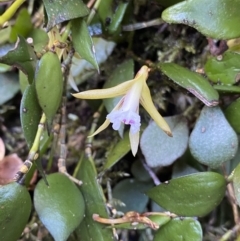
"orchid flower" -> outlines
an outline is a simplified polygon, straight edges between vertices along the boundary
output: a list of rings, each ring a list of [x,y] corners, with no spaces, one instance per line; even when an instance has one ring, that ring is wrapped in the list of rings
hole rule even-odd
[[[122,124],[130,125],[130,129],[129,136],[131,148],[133,155],[135,156],[138,148],[139,142],[139,136],[141,121],[140,123],[139,108],[139,102],[149,114],[156,123],[167,135],[172,136],[171,130],[166,122],[156,109],[153,103],[151,98],[150,91],[146,83],[148,76],[149,68],[143,65],[136,75],[134,79],[124,82],[112,88],[100,89],[85,91],[79,93],[73,94],[74,97],[82,99],[97,99],[112,98],[118,96],[123,96],[118,103],[113,109],[106,117],[105,122],[90,136],[93,136],[99,133],[109,126],[111,122],[114,130],[118,130]]]

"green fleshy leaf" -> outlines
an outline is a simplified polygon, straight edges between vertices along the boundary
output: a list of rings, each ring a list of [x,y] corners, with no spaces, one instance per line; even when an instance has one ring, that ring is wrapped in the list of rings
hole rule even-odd
[[[188,128],[186,120],[181,116],[174,116],[172,117],[166,117],[165,119],[169,126],[173,134],[173,138],[170,138],[157,126],[155,122],[151,122],[148,126],[144,131],[141,137],[140,143],[141,149],[145,157],[148,166],[153,167],[166,166],[170,165],[178,158],[183,155],[187,147],[188,143]]]
[[[234,191],[236,199],[237,202],[240,207],[240,164],[237,164],[239,165],[235,168],[233,176],[233,183]]]
[[[229,161],[231,162],[226,163],[225,167],[226,169],[226,173],[228,174],[232,173],[233,170],[238,166],[240,158],[240,136],[239,138],[238,136],[239,140],[238,150],[235,156],[232,160]]]
[[[26,8],[22,8],[24,9],[21,9],[17,17],[15,24],[12,26],[11,31],[9,38],[10,43],[11,42],[15,42],[17,40],[17,36],[22,35],[20,36],[27,37],[29,32],[32,30],[33,26],[31,22],[31,18]]]
[[[127,2],[121,1],[117,7],[115,12],[112,17],[110,25],[106,28],[109,34],[113,34],[117,32],[120,28],[120,25],[126,12],[127,8],[129,4],[128,0]]]
[[[32,144],[33,144],[38,127],[42,112],[38,102],[37,96],[34,83],[31,85],[27,86],[22,97],[20,109],[21,127],[22,125],[23,133],[29,148],[31,148]]]
[[[60,0],[62,1],[56,0],[50,0],[52,1],[47,0],[43,0],[44,6],[47,14],[48,20],[47,27],[47,31],[48,31],[53,27],[58,24],[62,23],[62,22],[77,18],[84,17],[88,15],[89,14],[89,10],[86,5],[81,1],[83,0]]]
[[[240,117],[240,98],[238,98],[228,106],[224,112],[226,117],[228,121],[236,132],[239,134],[240,134],[240,121],[239,123]]]
[[[192,154],[194,158],[198,160],[199,162],[212,168],[216,168],[220,166],[225,162],[231,160],[235,155],[237,151],[238,147],[238,139],[236,134],[226,119],[222,111],[219,107],[210,108],[205,106],[202,110],[200,115],[190,136],[189,143],[189,147]]]
[[[6,53],[0,56],[0,62],[8,65],[15,66],[24,72],[28,77],[29,84],[31,84],[33,80],[35,71],[36,63],[37,58],[32,47],[27,43],[23,37],[19,36],[14,48],[11,49]]]
[[[200,223],[196,220],[192,218],[174,218],[169,222],[158,230],[156,234],[155,233],[154,241],[163,241],[161,240],[168,241],[194,241],[202,241],[202,229]]]
[[[66,241],[69,236],[77,227],[83,219],[85,206],[83,197],[81,193],[73,182],[69,178],[62,174],[58,173],[55,173],[47,176],[47,180],[50,186],[47,186],[43,180],[40,180],[35,189],[34,194],[34,205],[40,219],[54,238],[55,241]]]
[[[226,85],[231,85],[236,83],[239,82],[240,78],[240,55],[239,53],[227,51],[222,56],[214,57],[210,58],[205,65],[204,70],[205,68],[205,72],[210,80],[215,83],[218,83]]]
[[[225,94],[240,94],[240,87],[238,86],[233,86],[219,85],[215,85],[213,86],[215,90],[216,90],[220,93]]]
[[[218,93],[211,85],[206,79],[199,74],[191,71],[176,64],[172,63],[164,63],[159,65],[162,72],[175,82],[177,84],[186,89],[194,95],[204,103],[205,105],[210,106],[214,106],[218,105],[219,96]]]
[[[31,198],[28,191],[25,186],[23,186],[15,182],[9,184],[4,186],[0,186],[0,223],[1,237],[1,241],[11,241],[19,239],[28,221],[30,215],[32,203],[31,205]]]
[[[71,66],[70,73],[73,77],[76,83],[76,84],[80,84],[87,80],[91,76],[96,73],[96,69],[88,62],[86,60],[73,57]],[[107,41],[102,38],[97,37],[98,38],[94,37],[96,38],[93,38],[93,43],[95,47],[97,62],[99,65],[105,62],[109,56],[112,52],[116,44],[115,43],[111,41]]]
[[[134,211],[141,213],[144,212],[145,209],[149,199],[144,193],[147,190],[153,186],[152,182],[140,182],[134,179],[127,179],[120,181],[113,189],[113,198],[119,200],[125,204],[125,206],[118,206],[117,209],[118,210],[123,212]]]
[[[240,17],[238,9],[240,8],[240,2],[237,0],[211,0],[210,4],[208,0],[187,0],[189,1],[184,1],[170,7],[163,11],[162,16],[163,20],[169,23],[185,24],[195,28],[204,35],[212,38],[219,39],[230,39],[235,38],[240,36],[240,31],[239,27]]]
[[[61,64],[56,54],[52,52],[47,52],[43,56],[38,63],[36,74],[35,76],[36,90],[39,103],[48,120],[48,123],[51,123],[59,107],[61,101],[63,90],[63,77],[61,69]]]
[[[84,240],[99,241],[113,241],[114,239],[111,229],[106,229],[104,225],[100,223],[96,222],[92,219],[93,214],[97,214],[101,217],[105,218],[109,218],[106,208],[105,199],[102,188],[99,184],[97,179],[97,175],[94,163],[87,159],[83,158],[81,161],[79,170],[76,177],[82,181],[83,183],[79,188],[82,192],[85,203],[85,213],[83,221],[80,225],[76,230],[76,235],[78,239],[76,240],[81,240],[86,241]]]
[[[111,21],[113,14],[113,0],[103,0],[105,1],[101,1],[101,2],[98,9],[99,18],[100,18],[102,25],[103,27],[105,31],[106,29],[109,25]]]
[[[225,194],[226,186],[226,182],[223,176],[217,173],[211,172],[203,172],[199,173],[193,174],[187,176],[176,178],[161,184],[151,189],[147,193],[147,195],[163,208],[178,215],[185,216],[204,216],[214,209],[221,201]]]
[[[131,150],[129,138],[129,133],[127,132],[126,131],[122,139],[120,139],[110,152],[107,155],[107,159],[105,164],[104,165],[104,170],[108,169],[118,162],[124,156]]]
[[[73,45],[75,49],[79,54],[81,57],[82,58],[86,60],[94,66],[98,71],[99,73],[99,67],[96,59],[94,46],[93,43],[93,42],[88,30],[87,25],[84,19],[80,18],[79,18],[71,21]]]
[[[19,82],[22,95],[29,84],[27,76],[20,70],[19,71]]]
[[[0,105],[1,105],[13,98],[20,89],[19,82],[18,83],[16,74],[12,73],[3,73],[5,74],[0,74]]]

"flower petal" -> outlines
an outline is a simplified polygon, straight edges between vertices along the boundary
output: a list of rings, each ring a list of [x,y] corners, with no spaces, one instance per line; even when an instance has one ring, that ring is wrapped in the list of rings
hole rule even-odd
[[[92,137],[96,135],[102,131],[107,128],[110,123],[110,120],[108,119],[106,119],[104,123],[91,135],[87,137]],[[120,100],[110,113],[110,114],[114,111],[119,109],[123,102],[124,98],[123,96]]]
[[[74,97],[82,99],[101,99],[110,98],[123,95],[130,89],[132,85],[135,81],[135,79],[131,80],[129,80],[122,83],[116,86],[110,88],[102,89],[98,89],[85,91],[74,94],[72,94]]]
[[[149,114],[156,123],[168,136],[172,136],[172,134],[170,128],[167,123],[159,113],[155,107],[153,103],[151,98],[150,91],[146,83],[144,83],[142,91],[142,93],[141,97],[140,102],[144,108]]]
[[[87,137],[92,137],[96,135],[105,129],[109,126],[110,122],[107,118],[105,121],[93,134]]]
[[[121,123],[123,123],[127,125],[130,125],[130,131],[133,133],[139,132],[141,123],[140,122],[140,117],[138,113],[139,112],[127,111],[126,111],[117,110],[113,111],[109,114],[108,114],[106,118],[113,124],[112,126],[114,130],[119,130],[120,126],[121,128]]]
[[[133,156],[135,156],[137,152],[139,144],[139,132],[134,133],[134,135],[130,130],[129,134],[130,144]]]

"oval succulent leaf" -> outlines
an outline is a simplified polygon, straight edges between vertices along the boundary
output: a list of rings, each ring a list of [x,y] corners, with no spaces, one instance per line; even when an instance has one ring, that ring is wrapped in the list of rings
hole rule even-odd
[[[141,138],[140,143],[141,149],[146,159],[147,164],[151,167],[167,166],[172,164],[176,159],[183,155],[187,147],[188,143],[188,139],[189,133],[187,124],[186,119],[179,115],[179,116],[166,117],[165,119],[169,126],[172,132],[174,138],[169,138],[156,124],[155,122],[151,122],[148,126],[144,131]]]
[[[115,13],[113,14],[112,19],[110,24],[107,28],[108,33],[110,34],[114,34],[120,29],[120,25],[125,15],[127,8],[129,4],[129,2],[127,1],[125,2],[119,2],[119,4],[116,9]]]
[[[61,69],[61,64],[56,54],[52,52],[48,52],[43,55],[38,64],[35,79],[36,88],[38,100],[41,107],[47,118],[50,124],[55,115],[59,107],[62,96],[63,88],[63,77]]]
[[[113,192],[113,198],[118,200],[124,203],[126,205],[124,206],[120,206],[119,205],[118,210],[123,212],[134,211],[141,213],[145,210],[149,198],[143,193],[147,190],[152,187],[153,184],[150,182],[140,182],[135,179],[126,179],[121,181],[114,187]]]
[[[22,8],[19,12],[14,24],[11,27],[11,32],[9,38],[10,42],[14,42],[16,41],[18,36],[21,36],[27,38],[29,34],[32,29],[33,29],[33,25],[31,21],[31,17],[27,9],[28,8]]]
[[[82,1],[83,0],[60,0],[62,1],[54,0],[51,1],[47,0],[43,0],[44,5],[47,15],[48,20],[47,27],[47,31],[48,31],[53,27],[58,24],[69,20],[81,17],[85,17],[89,13],[89,9],[87,7]]]
[[[215,57],[211,57],[204,66],[205,72],[210,80],[215,83],[227,85],[231,85],[235,84],[240,81],[240,55],[239,53],[227,51],[221,56]]]
[[[147,193],[147,195],[163,208],[178,215],[185,216],[204,216],[214,209],[220,202],[224,196],[226,188],[226,182],[223,176],[217,173],[211,172],[202,172],[200,173],[193,174],[173,179],[161,184],[151,189]]]
[[[219,93],[226,94],[240,94],[240,87],[238,86],[231,86],[223,85],[219,85],[215,84],[217,85],[213,85],[214,89],[218,91]]]
[[[85,82],[89,77],[96,73],[96,69],[88,62],[86,60],[73,57],[71,66],[70,73],[74,79],[77,85],[78,84]],[[115,43],[111,41],[107,41],[102,38],[97,37],[93,37],[95,38],[92,38],[95,49],[97,62],[99,65],[105,62],[106,60],[112,52],[116,44]],[[106,1],[102,2],[105,3],[105,2]]]
[[[37,58],[35,53],[33,49],[26,41],[23,37],[19,36],[15,45],[15,46],[6,53],[4,55],[0,56],[0,62],[8,65],[15,66],[21,70],[28,76],[28,80],[29,84],[31,84],[33,80],[35,71],[36,64],[36,60]]]
[[[219,96],[218,93],[211,85],[206,79],[199,74],[191,71],[176,64],[172,63],[164,63],[159,65],[161,71],[171,79],[177,84],[186,89],[194,95],[206,105],[211,107],[214,106],[218,105]]]
[[[86,207],[85,215],[83,221],[76,230],[76,235],[78,239],[76,240],[81,240],[104,241],[115,241],[111,230],[105,228],[106,226],[93,220],[93,214],[97,214],[104,218],[108,218],[108,214],[106,209],[105,198],[101,187],[97,179],[97,173],[93,162],[85,158],[84,157],[81,161],[79,170],[77,174],[77,178],[81,178],[83,184],[79,188],[83,195]]]
[[[98,71],[99,73],[99,67],[96,58],[95,50],[92,39],[89,33],[87,25],[84,19],[80,18],[79,18],[71,21],[73,45],[75,49],[79,54],[81,57],[82,58],[86,60],[94,66]]]
[[[189,147],[192,154],[196,160],[203,164],[211,167],[216,168],[223,164],[224,162],[229,161],[234,157],[237,151],[238,147],[238,140],[237,136],[235,132],[226,119],[220,107],[216,107],[210,108],[205,106],[202,110],[200,115],[190,136],[189,143]]]
[[[81,193],[79,189],[65,175],[59,173],[55,173],[47,176],[47,181],[49,184],[49,186],[46,185],[43,179],[38,183],[35,189],[34,194],[34,205],[40,219],[49,231],[56,241],[66,241],[70,234],[75,230],[82,220],[84,215],[85,208],[85,204]]]
[[[208,0],[187,0],[189,1],[184,1],[170,7],[163,11],[162,16],[163,20],[169,23],[185,24],[195,28],[200,32],[205,35],[212,38],[219,39],[230,39],[235,38],[240,36],[240,32],[239,25],[240,17],[238,9],[240,8],[240,2],[237,0],[211,0],[210,4]]]
[[[28,221],[30,214],[32,205],[30,196],[28,191],[25,186],[23,186],[15,182],[9,184],[4,186],[0,186],[0,223],[1,237],[1,241],[7,241],[18,240],[23,232],[24,228]]]
[[[99,4],[98,13],[99,17],[104,30],[109,26],[109,22],[107,21],[106,20],[106,19],[110,19],[111,20],[113,16],[114,12],[114,4],[113,0],[104,0],[106,1],[102,1],[100,5]]]
[[[240,207],[240,164],[237,164],[239,165],[235,168],[233,176],[233,183],[234,191],[236,199],[237,202]]]
[[[202,229],[200,223],[196,220],[192,218],[175,218],[169,222],[158,230],[155,235],[154,240],[155,241],[163,241],[161,240],[168,241],[183,241],[181,240],[188,241],[202,241]]]
[[[239,123],[240,117],[240,98],[238,98],[228,106],[224,113],[228,121],[236,132],[239,134],[240,134],[240,121]]]
[[[39,106],[36,92],[34,83],[31,85],[27,86],[22,97],[20,108],[20,112],[21,124],[25,138],[29,148],[32,146],[37,130],[38,126],[41,116],[42,110],[41,112],[41,107]]]

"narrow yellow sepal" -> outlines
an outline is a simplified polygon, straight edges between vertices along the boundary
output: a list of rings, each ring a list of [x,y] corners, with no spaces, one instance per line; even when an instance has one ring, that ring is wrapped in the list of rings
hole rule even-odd
[[[87,137],[92,137],[96,135],[105,129],[109,126],[110,122],[107,118],[105,121],[93,134]]]
[[[146,83],[144,83],[141,97],[140,102],[144,108],[149,114],[156,123],[167,135],[172,137],[172,134],[169,126],[167,123],[159,113],[156,109],[153,103],[151,98],[150,91]]]
[[[134,81],[135,83],[135,79],[134,79],[122,83],[116,86],[110,88],[102,89],[98,89],[85,91],[74,94],[72,94],[74,97],[82,99],[99,99],[112,98],[118,96],[125,95],[126,93],[131,87],[133,83]]]

